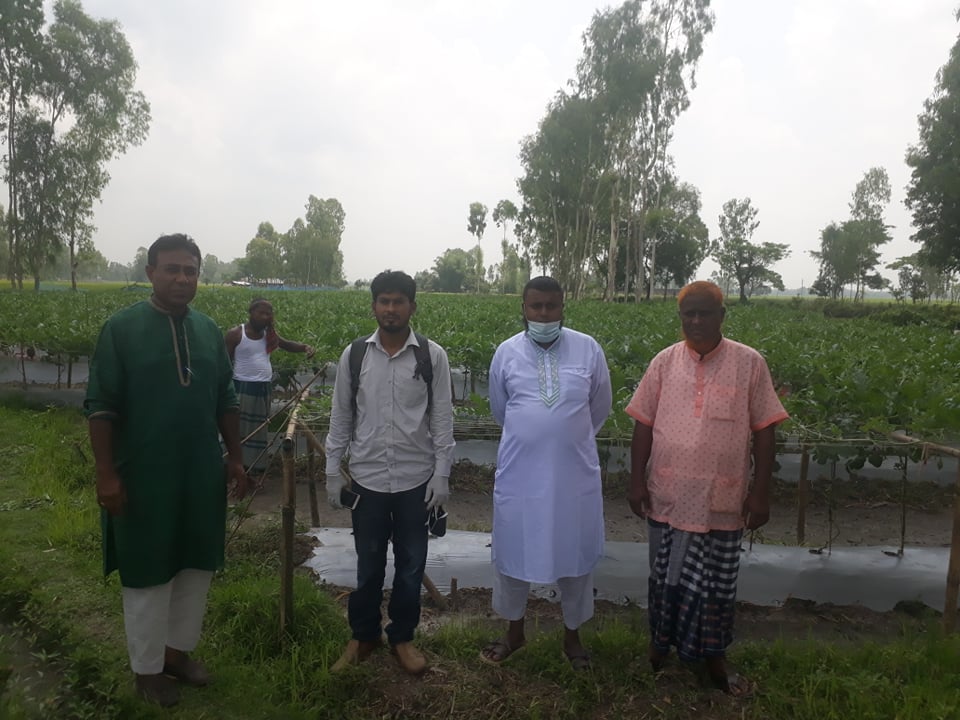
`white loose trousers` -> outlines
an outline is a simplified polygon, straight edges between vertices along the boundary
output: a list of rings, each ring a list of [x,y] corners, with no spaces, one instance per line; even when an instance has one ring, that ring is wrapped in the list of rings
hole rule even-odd
[[[558,578],[556,583],[560,591],[562,612],[565,627],[570,630],[576,630],[594,615],[594,598],[593,571],[583,576]],[[529,582],[503,575],[494,565],[494,576],[492,602],[493,610],[508,621],[517,621],[524,617],[526,609],[530,586]]]
[[[123,611],[129,658],[133,672],[141,675],[158,674],[163,671],[165,651],[166,647],[186,652],[193,651],[198,643],[206,607],[207,595],[214,572],[194,569],[183,569],[166,584],[142,588],[122,587]]]

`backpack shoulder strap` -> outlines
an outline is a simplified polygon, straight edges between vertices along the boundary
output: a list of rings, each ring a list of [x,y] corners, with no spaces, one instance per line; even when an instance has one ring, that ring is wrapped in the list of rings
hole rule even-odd
[[[427,409],[428,415],[432,408],[433,398],[433,369],[429,346],[429,341],[425,336],[415,332],[415,335],[418,345],[413,347],[416,361],[416,368],[414,373],[414,377],[421,377],[425,383],[427,388]]]
[[[353,341],[350,346],[349,363],[351,387],[351,404],[353,421],[355,426],[357,411],[357,396],[359,388],[362,363],[364,357],[367,350],[367,337],[361,337]]]

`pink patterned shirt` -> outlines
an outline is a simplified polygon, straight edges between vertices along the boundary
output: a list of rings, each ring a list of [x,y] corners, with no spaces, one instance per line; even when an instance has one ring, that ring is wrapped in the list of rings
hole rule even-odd
[[[742,508],[750,483],[752,433],[785,420],[788,416],[778,398],[766,362],[757,351],[745,345],[723,338],[718,346],[702,359],[682,341],[663,350],[652,360],[626,410],[637,421],[654,428],[648,484],[651,506],[650,518],[693,533],[743,528]]]

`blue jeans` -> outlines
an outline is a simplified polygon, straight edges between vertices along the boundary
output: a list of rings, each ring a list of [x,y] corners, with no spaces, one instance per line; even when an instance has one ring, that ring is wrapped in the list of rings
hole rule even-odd
[[[385,629],[390,645],[411,641],[420,618],[421,585],[426,562],[428,533],[426,527],[425,484],[401,493],[377,493],[355,483],[351,487],[361,498],[352,513],[352,524],[357,555],[357,589],[349,595],[348,616],[353,638],[362,642],[378,641],[381,636],[381,607],[386,566],[387,542],[392,540],[394,552],[394,580],[388,608],[390,623]]]

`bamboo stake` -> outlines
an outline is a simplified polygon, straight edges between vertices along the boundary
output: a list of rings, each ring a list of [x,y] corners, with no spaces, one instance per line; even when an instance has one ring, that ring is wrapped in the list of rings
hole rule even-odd
[[[307,398],[309,388],[305,387],[299,396],[289,418],[282,445],[283,461],[283,501],[281,509],[282,523],[280,613],[280,622],[282,637],[286,638],[291,635],[293,628],[293,559],[295,516],[295,501],[294,454],[296,446],[297,419],[302,401]]]
[[[809,477],[809,451],[803,445],[801,453],[800,475],[798,483],[798,504],[797,527],[797,544],[802,545],[805,540],[805,525],[806,511],[809,500],[809,492],[810,488]]]
[[[946,633],[952,633],[955,629],[958,606],[958,596],[960,596],[960,449],[932,443],[927,443],[901,433],[891,433],[890,438],[897,442],[918,444],[922,444],[924,449],[923,456],[927,457],[930,452],[953,457],[958,459],[957,476],[955,488],[954,511],[950,554],[949,556],[943,616],[943,626]]]
[[[447,606],[446,600],[429,577],[424,572],[422,582],[428,593],[440,610],[445,610]]]
[[[316,454],[314,448],[308,444],[308,490],[311,518],[311,527],[318,527],[320,523],[315,474],[315,460]]]
[[[946,588],[946,592],[943,619],[944,630],[947,634],[954,632],[958,605],[958,594],[960,594],[960,457],[957,458],[957,476],[955,492],[953,527]]]

